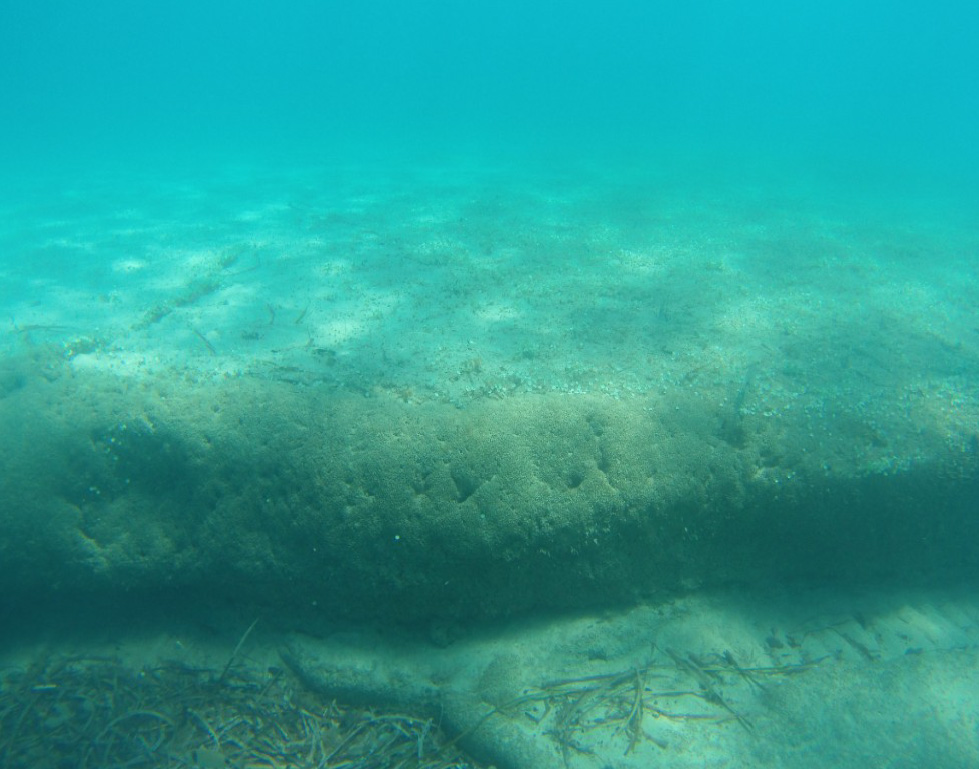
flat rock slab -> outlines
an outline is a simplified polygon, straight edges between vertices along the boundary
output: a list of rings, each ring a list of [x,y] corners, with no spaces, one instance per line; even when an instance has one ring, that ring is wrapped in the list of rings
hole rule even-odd
[[[339,701],[368,703],[433,718],[472,755],[501,769],[569,769],[599,766],[699,768],[903,766],[965,767],[979,762],[979,611],[972,597],[963,593],[739,593],[729,591],[696,596],[658,606],[557,621],[524,623],[463,638],[445,648],[363,631],[318,638],[296,635],[284,642],[281,656],[307,685]]]
[[[319,617],[429,623],[451,634],[451,623],[548,610],[631,603],[646,596],[733,583],[763,584],[791,578],[961,577],[979,566],[979,471],[976,402],[963,397],[953,410],[917,407],[911,420],[905,404],[877,404],[869,421],[866,404],[848,405],[844,400],[767,415],[743,410],[743,387],[728,392],[677,389],[665,394],[621,399],[607,395],[525,394],[458,405],[251,377],[203,379],[181,374],[129,377],[74,366],[70,357],[38,350],[4,362],[0,376],[0,589],[7,600],[193,591],[197,601],[256,605]]]

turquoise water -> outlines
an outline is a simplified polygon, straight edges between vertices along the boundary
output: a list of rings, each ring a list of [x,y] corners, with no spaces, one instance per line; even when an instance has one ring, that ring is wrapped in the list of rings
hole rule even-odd
[[[494,2],[85,3],[0,1],[0,766],[235,765],[477,767],[560,769],[583,767],[962,767],[979,765],[979,554],[979,144],[979,10],[965,2]]]
[[[92,5],[10,0],[1,9],[2,158],[31,176],[77,165],[90,170],[118,164],[305,163],[322,159],[408,159],[491,158],[643,162],[690,156],[729,163],[762,162],[792,175],[830,166],[873,174],[923,173],[939,181],[974,182],[977,165],[974,137],[979,127],[975,9],[967,3],[831,2],[803,7],[772,2],[594,3],[316,2],[209,4],[175,2],[151,7],[109,0]]]
[[[950,346],[969,342],[979,181],[979,57],[972,42],[978,12],[963,3],[827,3],[801,8],[778,3],[496,3],[486,6],[448,2],[346,4],[296,1],[281,7],[266,3],[137,5],[7,2],[0,11],[0,93],[0,264],[7,287],[0,301],[15,347],[29,328],[37,340],[171,360],[214,353],[204,366],[238,370],[310,340],[345,367],[339,380],[370,387],[382,358],[386,386],[425,388],[452,399],[467,361],[540,388],[591,388],[600,369],[628,371],[631,390],[649,389],[681,353],[690,357],[666,377],[675,382],[704,354],[688,331],[725,337],[724,363],[736,388],[758,355],[731,351],[770,344],[782,302],[845,318],[868,280],[879,285],[871,316],[891,325],[945,322],[926,308],[937,298],[948,304],[952,322],[939,332]],[[414,366],[435,359],[434,376],[421,376]],[[903,297],[911,293],[922,305],[909,311]],[[654,372],[637,372],[652,353]],[[705,292],[698,270],[712,272]]]

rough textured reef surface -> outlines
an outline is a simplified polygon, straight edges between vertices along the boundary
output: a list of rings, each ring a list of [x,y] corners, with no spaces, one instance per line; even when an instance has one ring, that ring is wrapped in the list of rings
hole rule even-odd
[[[722,399],[684,390],[649,398],[537,393],[477,402],[463,409],[449,403],[418,403],[249,377],[201,381],[182,375],[136,378],[75,370],[68,361],[40,354],[5,361],[0,382],[0,588],[7,600],[194,590],[201,602],[256,604],[335,617],[421,621],[484,618],[532,611],[615,604],[692,587],[798,578],[930,577],[976,569],[979,559],[973,544],[979,535],[979,451],[971,400],[949,414],[896,407],[894,423],[882,422],[878,407],[872,426],[845,403],[830,403],[819,413],[802,409],[772,417],[740,412],[737,391]]]

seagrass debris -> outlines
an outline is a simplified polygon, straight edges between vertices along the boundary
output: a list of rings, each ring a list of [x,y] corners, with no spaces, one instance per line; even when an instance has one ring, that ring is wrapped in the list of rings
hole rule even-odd
[[[27,670],[5,672],[0,679],[0,765],[4,769],[72,767],[91,769],[106,767],[185,767],[207,769],[230,766],[245,769],[370,769],[376,767],[411,769],[479,769],[479,765],[450,743],[433,720],[406,713],[350,706],[322,698],[298,685],[294,678],[282,668],[263,671],[197,669],[178,664],[135,670],[114,659],[75,657],[39,660]]]
[[[701,658],[692,653],[682,654],[672,649],[664,649],[676,668],[655,665],[612,673],[549,682],[514,699],[487,714],[520,712],[537,724],[546,724],[545,733],[553,737],[565,753],[569,750],[589,754],[595,752],[583,745],[581,736],[599,730],[611,730],[612,736],[625,735],[625,755],[632,753],[643,739],[663,749],[668,748],[668,742],[649,733],[643,724],[647,717],[677,722],[690,721],[737,722],[749,733],[754,732],[750,720],[733,707],[722,692],[722,687],[733,683],[738,678],[759,689],[765,690],[759,678],[773,678],[805,672],[821,663],[823,659],[787,666],[741,667],[730,651]],[[657,679],[674,685],[667,688],[651,685]],[[695,687],[678,689],[676,683],[693,683]],[[680,703],[692,699],[697,704],[683,708]]]

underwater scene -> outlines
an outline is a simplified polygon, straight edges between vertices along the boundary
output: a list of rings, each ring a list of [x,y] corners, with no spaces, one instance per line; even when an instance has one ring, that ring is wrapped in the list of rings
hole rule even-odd
[[[979,767],[979,47],[979,9],[961,1],[741,2],[334,0],[139,3],[5,0],[0,6],[0,769],[646,769],[898,769]]]

